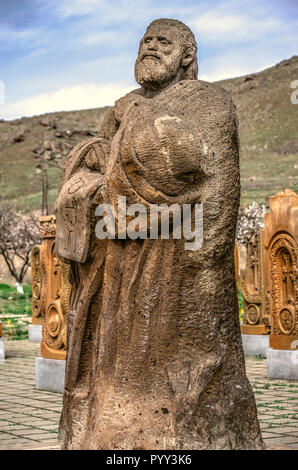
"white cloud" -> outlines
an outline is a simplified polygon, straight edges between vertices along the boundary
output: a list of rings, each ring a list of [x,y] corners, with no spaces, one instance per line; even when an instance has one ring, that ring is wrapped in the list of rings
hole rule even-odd
[[[79,16],[88,14],[95,10],[96,7],[100,7],[102,0],[58,0],[57,7],[57,12],[62,16],[67,17],[77,15]]]
[[[92,28],[94,32],[90,32],[86,33],[84,32],[74,39],[72,41],[68,46],[74,48],[74,44],[85,47],[90,47],[98,45],[105,45],[106,47],[115,46],[119,47],[119,39],[122,46],[134,40],[134,31],[127,31],[125,35],[121,34],[119,31],[115,30],[97,31],[96,28]]]
[[[96,32],[85,35],[87,36],[80,37],[76,40],[81,44],[82,44],[86,46],[91,46],[104,43],[108,44],[116,42],[118,39],[119,34],[115,31],[99,31],[101,32]]]
[[[154,19],[161,17],[178,17],[187,14],[191,15],[193,10],[191,6],[187,7],[184,2],[175,0],[171,2],[167,1],[163,3],[158,0],[119,0],[115,1],[107,0],[52,0],[54,3],[54,12],[61,18],[68,18],[74,16],[81,17],[82,21],[87,21],[91,27],[96,26],[109,24],[114,26],[124,22],[124,28],[129,28],[133,23],[138,29],[142,24],[144,28]]]
[[[4,104],[5,102],[5,86],[4,82],[0,80],[0,105]]]
[[[257,54],[256,48],[253,48],[245,53],[244,55],[241,50],[233,52],[228,52],[224,54],[220,54],[209,58],[206,57],[199,66],[199,73],[198,78],[201,80],[212,81],[210,82],[238,77],[253,73],[257,73],[275,65],[279,60],[272,55],[266,57]]]
[[[190,26],[194,28],[198,35],[200,40],[209,41],[217,41],[222,40],[226,43],[236,42],[243,39],[248,40],[251,38],[257,39],[271,33],[276,33],[284,29],[286,26],[280,19],[271,17],[272,18],[256,17],[252,15],[226,14],[218,10],[212,10],[205,13],[193,21]]]
[[[105,85],[90,84],[86,84],[72,87],[62,88],[56,92],[40,94],[17,102],[4,104],[0,109],[0,117],[9,120],[19,118],[24,116],[29,117],[29,116],[38,115],[49,112],[62,111],[67,111],[100,107],[112,104],[118,99],[136,87],[131,87],[116,83]]]
[[[18,44],[25,42],[32,43],[32,41],[39,40],[42,36],[42,28],[36,28],[19,30],[13,29],[4,25],[1,25],[0,36],[0,41],[4,43],[2,46],[4,47],[7,43],[14,42],[18,42]]]
[[[250,71],[241,66],[239,67],[225,67],[221,69],[220,68],[216,68],[212,71],[206,74],[198,75],[198,79],[201,80],[211,82],[228,79],[235,77],[238,77],[246,74],[250,72]]]
[[[197,79],[210,82],[214,82],[234,78],[239,77],[253,73],[257,73],[266,69],[270,67],[275,64],[269,64],[267,63],[257,68],[257,69],[250,64],[245,65],[233,66],[233,64],[228,65],[230,64],[226,63],[221,67],[216,67],[208,73],[200,75],[200,72]]]

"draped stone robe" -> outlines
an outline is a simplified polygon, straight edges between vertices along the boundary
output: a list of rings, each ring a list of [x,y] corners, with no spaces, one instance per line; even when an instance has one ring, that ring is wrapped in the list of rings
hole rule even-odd
[[[239,325],[233,254],[240,191],[239,174],[237,119],[234,106],[228,93],[214,85],[198,80],[186,80],[177,83],[149,100],[141,96],[141,89],[128,94],[126,109],[119,100],[106,117],[98,137],[78,145],[70,154],[66,163],[56,207],[58,253],[71,262],[73,289],[68,325],[68,340],[66,377],[59,436],[62,448],[71,449],[263,449],[252,389],[246,377]],[[203,245],[199,251],[184,250],[185,239],[149,239],[96,239],[94,209],[98,203],[110,203],[117,209],[117,195],[126,196],[127,204],[196,203],[203,203]]]

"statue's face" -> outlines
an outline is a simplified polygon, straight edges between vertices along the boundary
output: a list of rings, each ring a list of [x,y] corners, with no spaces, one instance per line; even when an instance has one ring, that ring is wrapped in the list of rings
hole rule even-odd
[[[174,27],[153,26],[147,30],[141,41],[137,60],[135,66],[135,76],[137,83],[150,89],[157,89],[172,81],[179,71],[182,57],[182,49],[178,41],[177,34]]]

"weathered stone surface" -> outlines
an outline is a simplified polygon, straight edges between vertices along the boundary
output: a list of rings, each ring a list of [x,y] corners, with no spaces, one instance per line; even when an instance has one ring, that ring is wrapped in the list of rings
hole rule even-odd
[[[244,354],[248,356],[259,355],[261,354],[264,355],[266,354],[266,349],[270,348],[269,347],[269,335],[251,334],[242,334],[242,342],[243,346]]]
[[[243,320],[243,325],[241,325],[241,330],[243,334],[262,335],[270,333],[269,306],[268,272],[267,261],[267,255],[264,246],[264,231],[258,231],[247,244],[245,270],[241,271],[240,279],[241,285],[241,290],[243,297],[244,310],[245,314]]]
[[[29,340],[35,342],[41,342],[42,340],[42,325],[36,325],[32,324],[28,326],[28,332]]]
[[[31,254],[31,265],[32,287],[32,325],[42,325],[42,320],[40,304],[41,284],[40,261],[40,244],[33,247]]]
[[[265,247],[268,252],[270,298],[270,313],[271,323],[270,346],[274,349],[294,349],[292,344],[298,341],[298,195],[291,190],[287,189],[282,192],[269,198],[270,210],[265,216],[265,222],[264,239]]]
[[[285,350],[269,348],[266,350],[267,366],[267,370],[268,378],[282,379],[287,380],[298,380],[298,350]]]
[[[234,106],[228,93],[214,85],[197,79],[196,43],[190,30],[180,22],[171,20],[157,20],[150,25],[141,42],[135,69],[136,78],[141,87],[117,101],[106,117],[97,138],[84,141],[73,149],[66,162],[56,205],[58,254],[70,260],[73,292],[68,320],[67,354],[64,402],[60,425],[60,443],[64,449],[263,449],[253,392],[246,376],[240,330],[235,280],[234,243],[240,192],[237,119]],[[99,240],[95,235],[95,206],[106,202],[117,209],[118,195],[126,196],[128,204],[139,203],[148,208],[151,204],[203,204],[203,246],[197,251],[185,250],[185,239],[161,239],[121,239],[122,231],[116,233],[120,238]]]

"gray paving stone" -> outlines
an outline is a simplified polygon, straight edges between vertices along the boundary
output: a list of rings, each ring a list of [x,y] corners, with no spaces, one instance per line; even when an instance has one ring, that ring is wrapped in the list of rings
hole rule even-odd
[[[35,389],[35,358],[40,356],[39,344],[27,340],[18,342],[6,341],[6,353],[8,357],[0,366],[0,427],[3,431],[0,435],[0,449],[52,449],[59,450],[57,439],[57,434],[62,404],[62,394]],[[298,449],[298,420],[293,419],[298,409],[298,392],[291,385],[298,385],[298,383],[279,379],[267,379],[267,360],[257,360],[252,357],[246,357],[247,375],[254,388],[255,392],[263,392],[255,394],[257,404],[266,405],[257,408],[263,436],[267,446],[277,450],[281,448]],[[18,432],[29,430],[28,434],[18,436]],[[280,411],[274,406],[279,406],[286,409]],[[285,414],[287,418],[278,418]]]

